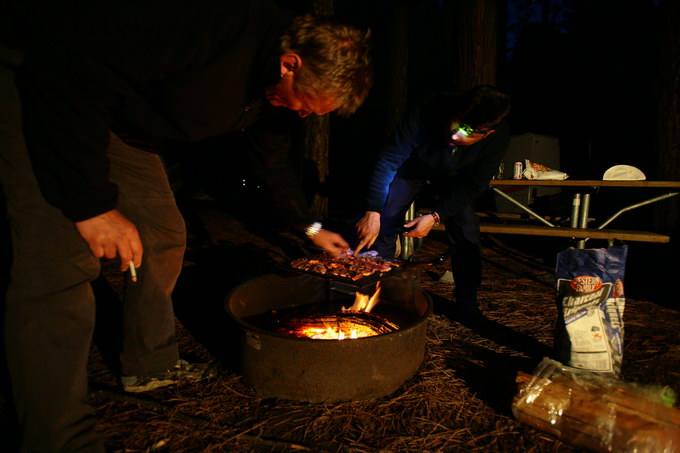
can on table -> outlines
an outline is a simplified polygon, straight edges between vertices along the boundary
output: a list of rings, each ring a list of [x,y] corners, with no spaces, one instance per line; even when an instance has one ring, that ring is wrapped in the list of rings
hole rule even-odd
[[[523,166],[522,162],[516,162],[514,163],[513,172],[513,179],[522,179],[522,174]]]

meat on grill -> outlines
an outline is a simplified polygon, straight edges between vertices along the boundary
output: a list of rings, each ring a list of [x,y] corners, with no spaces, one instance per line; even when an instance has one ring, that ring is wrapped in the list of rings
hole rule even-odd
[[[346,251],[335,256],[325,253],[311,257],[300,258],[295,260],[290,263],[293,268],[324,275],[328,274],[341,277],[357,280],[377,273],[382,274],[390,271],[399,266],[399,263],[385,259],[369,251],[356,255],[351,251]]]

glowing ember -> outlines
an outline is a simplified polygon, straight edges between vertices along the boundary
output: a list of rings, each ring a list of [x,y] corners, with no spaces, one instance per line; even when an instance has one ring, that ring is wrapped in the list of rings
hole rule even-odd
[[[328,340],[338,340],[364,338],[396,331],[400,328],[395,324],[378,315],[362,312],[344,311],[335,315],[315,316],[300,318],[290,318],[283,321],[277,330],[288,335],[305,338]]]
[[[322,339],[339,340],[360,338],[377,335],[381,333],[377,331],[370,326],[355,322],[349,322],[347,323],[338,323],[341,324],[348,324],[350,325],[333,326],[326,324],[324,328],[309,327],[301,329],[301,333],[305,336],[314,339]]]
[[[284,332],[288,335],[305,338],[334,340],[355,339],[378,335],[398,330],[398,326],[383,317],[369,312],[377,305],[380,288],[378,283],[375,293],[371,296],[356,292],[354,304],[348,309],[343,306],[341,312],[334,315],[309,316],[302,318],[288,318],[279,322],[279,331]]]

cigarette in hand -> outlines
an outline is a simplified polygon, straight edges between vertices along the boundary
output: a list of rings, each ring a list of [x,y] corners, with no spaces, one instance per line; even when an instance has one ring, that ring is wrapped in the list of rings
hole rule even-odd
[[[132,282],[136,282],[137,280],[137,275],[135,266],[133,261],[131,260],[130,259],[129,268]]]

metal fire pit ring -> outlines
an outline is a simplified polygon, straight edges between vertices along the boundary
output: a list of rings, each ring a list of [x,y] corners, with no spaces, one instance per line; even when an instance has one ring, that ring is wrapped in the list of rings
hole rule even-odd
[[[240,362],[243,379],[261,398],[272,397],[305,402],[332,402],[375,399],[391,394],[403,385],[419,368],[424,358],[427,320],[432,310],[431,297],[410,279],[396,277],[381,281],[381,303],[396,304],[400,310],[410,313],[411,321],[395,332],[351,340],[319,340],[291,337],[254,326],[243,320],[271,311],[322,302],[328,298],[328,281],[316,277],[304,276],[285,277],[277,274],[270,274],[243,283],[230,292],[225,303],[226,310],[241,328]]]

